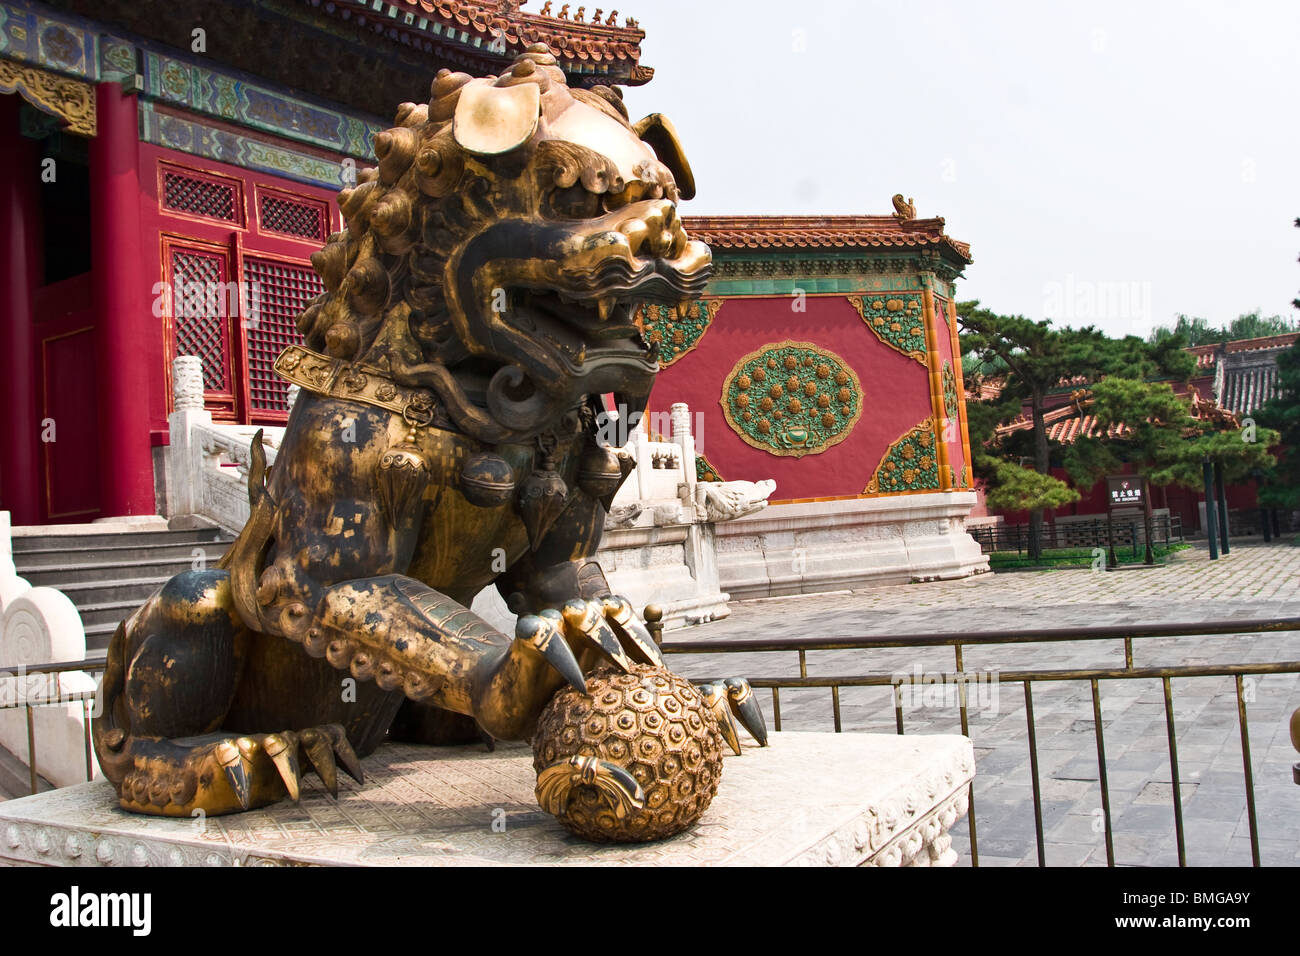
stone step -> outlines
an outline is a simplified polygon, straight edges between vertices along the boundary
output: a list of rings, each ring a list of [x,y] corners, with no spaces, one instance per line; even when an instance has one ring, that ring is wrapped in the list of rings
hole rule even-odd
[[[109,602],[130,601],[137,605],[149,597],[169,579],[170,575],[150,577],[136,577],[111,581],[86,581],[60,585],[58,589],[62,591],[79,607],[85,604],[100,604]]]
[[[229,539],[200,542],[127,544],[76,550],[59,547],[42,548],[15,553],[14,559],[20,576],[27,577],[26,572],[49,566],[87,562],[130,561],[143,561],[169,557],[188,560],[196,549],[201,549],[210,557],[222,555],[229,545]]]
[[[19,567],[18,573],[33,586],[45,586],[65,590],[68,585],[96,582],[110,582],[143,577],[169,577],[194,568],[194,558],[187,556],[183,558],[169,557],[129,561],[87,561],[83,563],[62,564],[39,567]],[[203,553],[203,567],[214,567],[221,556],[221,551],[205,551]],[[98,557],[99,552],[91,552],[86,557]]]
[[[98,654],[106,650],[120,621],[116,620],[108,622],[86,625],[84,629],[87,649],[87,654]],[[121,619],[125,619],[132,611],[127,611],[122,614]]]
[[[143,603],[143,599],[130,598],[78,605],[78,611],[88,632],[91,628],[106,624],[110,625],[110,629],[128,616]]]
[[[188,530],[128,531],[99,533],[95,532],[80,532],[66,534],[52,533],[49,528],[32,529],[16,526],[13,530],[12,546],[16,562],[20,554],[39,551],[60,550],[75,552],[100,548],[145,546],[161,544],[198,544],[232,540],[230,534],[216,527]]]

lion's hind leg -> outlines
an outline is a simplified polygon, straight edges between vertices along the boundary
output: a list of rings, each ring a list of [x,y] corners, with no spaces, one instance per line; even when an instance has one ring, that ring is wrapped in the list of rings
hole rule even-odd
[[[238,792],[220,793],[226,787],[223,765],[238,748],[229,735],[215,734],[230,706],[239,677],[248,632],[232,607],[229,573],[223,570],[187,571],[172,578],[117,630],[112,640],[92,738],[104,774],[114,785],[124,808],[140,812],[187,816],[196,808],[215,813],[241,805]],[[268,786],[253,787],[261,798]]]

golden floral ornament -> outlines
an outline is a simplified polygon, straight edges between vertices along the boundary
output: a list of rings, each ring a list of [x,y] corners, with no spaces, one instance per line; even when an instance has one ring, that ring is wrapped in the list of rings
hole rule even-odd
[[[844,358],[809,342],[783,341],[770,344],[741,358],[723,382],[720,401],[727,423],[745,443],[774,455],[798,457],[825,451],[847,438],[861,414],[863,401],[860,380]]]
[[[927,364],[926,345],[921,289],[889,295],[875,294],[848,296],[849,301],[863,319],[867,327],[886,345],[922,364]]]
[[[670,366],[696,347],[705,335],[725,300],[721,299],[699,299],[685,304],[679,308],[666,305],[649,303],[637,307],[635,317],[647,341],[658,346],[658,360],[661,368]]]
[[[926,490],[938,490],[940,486],[933,418],[928,418],[906,432],[888,448],[864,490],[864,494],[884,494]]]

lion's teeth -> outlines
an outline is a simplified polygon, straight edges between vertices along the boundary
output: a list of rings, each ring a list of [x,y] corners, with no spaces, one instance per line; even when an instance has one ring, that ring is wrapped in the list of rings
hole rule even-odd
[[[597,300],[597,307],[601,321],[608,320],[612,312],[615,305],[615,300],[611,297],[602,297]]]
[[[687,316],[691,303],[689,300],[684,300],[676,304],[676,312],[679,318],[684,318]]]

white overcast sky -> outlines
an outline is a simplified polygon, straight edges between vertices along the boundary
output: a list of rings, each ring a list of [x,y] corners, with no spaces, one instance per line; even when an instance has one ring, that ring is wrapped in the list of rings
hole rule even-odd
[[[700,187],[686,214],[888,214],[895,191],[914,198],[919,216],[944,215],[950,235],[971,243],[974,258],[958,298],[978,298],[990,309],[1073,325],[1096,324],[1112,334],[1143,333],[1183,312],[1223,322],[1251,309],[1297,318],[1289,302],[1300,294],[1300,112],[1300,2],[1109,2],[1012,2],[1001,0],[638,0],[629,11],[647,32],[641,61],[657,70],[650,85],[625,91],[634,118],[658,110],[674,120]]]

